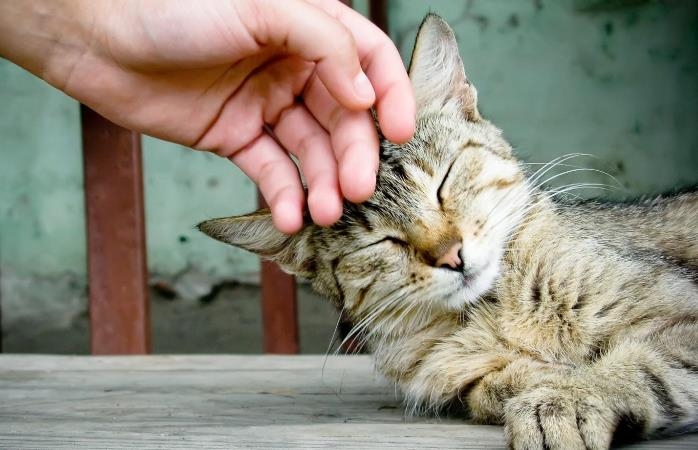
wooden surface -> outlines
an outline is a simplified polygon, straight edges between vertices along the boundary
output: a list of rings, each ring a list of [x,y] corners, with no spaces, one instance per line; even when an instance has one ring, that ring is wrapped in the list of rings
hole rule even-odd
[[[374,449],[385,448],[476,449],[505,448],[501,427],[473,425],[456,419],[406,418],[393,387],[373,374],[368,356],[330,357],[323,372],[323,356],[144,356],[86,357],[23,355],[0,355],[0,448],[209,448],[331,448]],[[669,440],[644,443],[627,448],[660,449],[698,449],[698,434]]]
[[[144,205],[142,187],[142,172],[140,135],[115,125],[82,104],[81,109],[87,231],[89,304],[91,341],[92,354],[140,354],[150,352],[150,328],[148,311]]]

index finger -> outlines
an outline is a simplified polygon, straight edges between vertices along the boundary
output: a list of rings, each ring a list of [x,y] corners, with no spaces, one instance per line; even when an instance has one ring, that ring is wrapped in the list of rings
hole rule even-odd
[[[357,110],[367,109],[375,102],[375,93],[371,83],[362,69],[354,37],[345,25],[318,5],[302,0],[266,1],[258,0],[245,3],[248,9],[243,9],[242,18],[246,20],[245,28],[259,45],[281,48],[308,61],[316,62],[316,71],[332,94],[341,104],[350,109]]]
[[[338,2],[331,2],[320,0],[307,0],[311,3],[324,10],[345,25],[350,31],[354,37],[362,66],[369,78],[376,94],[376,107],[380,126],[385,137],[394,142],[402,143],[412,138],[415,128],[416,107],[412,86],[399,53],[393,43],[387,35],[375,25],[354,10]],[[325,79],[318,73],[319,78],[325,83]],[[341,103],[341,99],[336,99]]]

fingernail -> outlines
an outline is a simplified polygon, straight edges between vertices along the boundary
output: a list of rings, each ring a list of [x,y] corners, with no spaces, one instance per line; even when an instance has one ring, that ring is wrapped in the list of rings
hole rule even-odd
[[[372,86],[369,80],[362,70],[354,79],[354,85],[355,91],[360,98],[373,102],[374,98],[374,91]]]

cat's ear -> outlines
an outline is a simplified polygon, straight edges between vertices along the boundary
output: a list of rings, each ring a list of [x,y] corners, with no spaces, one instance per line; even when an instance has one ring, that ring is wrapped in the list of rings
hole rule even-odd
[[[293,235],[286,235],[277,230],[273,225],[271,213],[267,208],[247,215],[207,220],[198,225],[198,229],[212,238],[249,251],[258,255],[265,259],[276,262],[286,272],[308,278],[312,277],[312,265],[313,251],[306,241],[312,225],[308,226],[298,233]]]
[[[434,14],[428,14],[420,26],[417,36],[410,63],[409,74],[415,94],[418,112],[439,111],[451,102],[456,102],[457,106],[463,111],[466,120],[477,121],[481,119],[477,106],[477,92],[466,76],[454,33],[447,23],[440,17]]]

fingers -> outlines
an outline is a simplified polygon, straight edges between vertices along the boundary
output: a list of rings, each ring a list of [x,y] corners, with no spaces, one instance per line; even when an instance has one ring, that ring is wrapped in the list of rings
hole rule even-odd
[[[377,98],[376,109],[381,130],[388,140],[398,143],[404,143],[412,139],[415,129],[416,107],[411,83],[407,77],[400,58],[391,42],[390,44],[381,44],[365,57],[368,75],[374,82]]]
[[[342,197],[340,192],[337,174],[337,162],[331,148],[330,139],[327,133],[308,112],[303,105],[297,105],[284,111],[274,129],[274,133],[285,148],[289,149],[300,161],[300,167],[308,186],[308,194],[307,203],[313,221],[319,225],[327,226],[332,224],[340,218],[342,213]]]
[[[411,85],[399,54],[391,40],[377,27],[361,15],[337,1],[313,0],[289,0],[282,3],[273,1],[255,2],[258,18],[249,28],[258,42],[286,47],[288,51],[310,61],[317,62],[316,72],[331,95],[338,103],[350,110],[366,109],[376,102],[379,120],[384,135],[390,140],[396,142],[406,142],[413,136],[415,125],[415,103]]]
[[[339,21],[321,9],[301,0],[271,1],[261,1],[257,0],[247,14],[254,17],[243,17],[249,31],[260,44],[285,48],[289,52],[302,58],[316,63],[316,71],[325,82],[332,95],[345,107],[353,109],[367,109],[375,102],[375,94],[370,82],[362,70],[356,46],[351,32]]]
[[[355,202],[361,202],[367,200],[374,191],[379,159],[378,154],[379,143],[372,117],[368,111],[351,111],[338,104],[318,77],[312,76],[304,95],[305,102],[309,110],[317,121],[328,131],[333,150],[338,163],[339,179],[342,194],[349,200]]]
[[[313,220],[320,225],[330,225],[341,217],[343,205],[337,175],[337,162],[333,153],[329,136],[325,130],[302,105],[294,104],[295,97],[300,94],[313,68],[313,64],[296,57],[287,57],[266,65],[255,73],[225,104],[218,118],[197,145],[201,148],[212,149],[240,166],[260,187],[271,208],[274,221],[280,230],[286,232],[296,232],[301,223],[302,195],[293,194],[289,197],[287,192],[301,192],[295,163],[290,160],[286,150],[297,156],[309,187],[308,206]],[[273,131],[284,149],[266,135],[260,139],[265,124],[274,124]],[[259,151],[259,162],[253,159]]]
[[[277,121],[282,111],[294,103],[295,96],[299,94],[312,70],[312,64],[292,57],[268,64],[245,82],[237,92],[226,101],[217,119],[195,146],[200,148],[209,149],[229,159],[237,165],[258,185],[271,210],[275,226],[282,232],[291,233],[298,231],[303,225],[302,215],[304,204],[304,195],[296,166],[285,151],[269,136],[262,132],[264,124]]]
[[[307,109],[299,106],[287,106],[289,99],[274,102],[279,108],[264,104],[260,109],[258,99],[278,98],[277,90],[268,88],[287,78],[288,70],[273,71],[274,63],[251,75],[240,90],[224,105],[220,116],[200,143],[203,148],[225,149],[220,154],[231,157],[259,186],[272,209],[275,222],[281,231],[294,231],[301,223],[302,193],[295,166],[278,144],[266,135],[240,147],[239,143],[258,136],[263,124],[275,124],[274,133],[285,148],[298,156],[309,187],[309,209],[314,220],[320,224],[331,224],[341,215],[341,195],[354,202],[364,201],[373,194],[378,166],[378,139],[373,120],[368,110],[375,102],[383,134],[390,140],[401,142],[409,140],[414,132],[415,110],[412,88],[398,53],[388,37],[366,19],[338,2],[314,0],[288,0],[284,2],[257,0],[236,3],[244,28],[260,48],[277,48],[314,68],[313,75],[306,75],[308,66],[292,68],[305,74],[293,79],[291,89],[281,89],[281,93],[298,91],[296,81],[311,78],[303,93]],[[282,174],[281,178],[266,180],[251,162],[243,168],[241,161],[252,161],[247,155],[263,147],[274,170],[267,168],[265,174],[272,172]],[[277,203],[287,205],[293,212],[281,212]],[[244,97],[250,85],[255,86],[254,96]],[[250,111],[255,118],[255,125],[240,126],[251,121]],[[295,201],[301,201],[296,210],[292,208]],[[284,155],[285,163],[281,163],[279,155]]]
[[[356,11],[338,2],[330,2],[323,0],[308,0],[313,4],[326,11],[347,27],[353,35],[362,65],[371,82],[376,94],[377,102],[376,107],[381,129],[386,138],[394,142],[403,143],[412,138],[415,128],[415,120],[416,108],[412,87],[401,58],[393,42],[376,26]],[[327,82],[323,76],[319,74],[322,80],[329,89]]]
[[[304,194],[296,167],[285,151],[268,135],[262,134],[255,140],[229,158],[249,177],[257,184],[272,212],[272,219],[275,227],[281,232],[290,234],[299,231],[303,225],[303,219],[302,214],[304,202]]]

